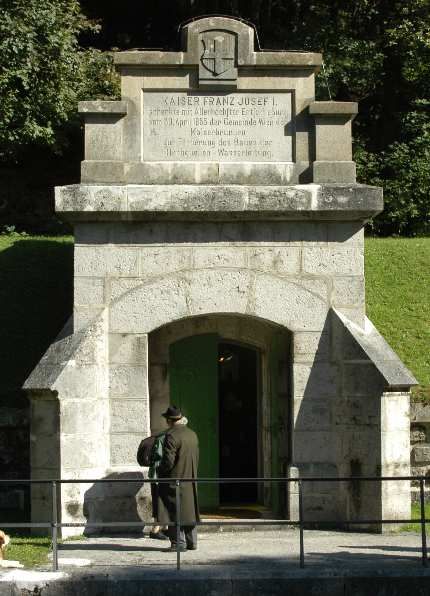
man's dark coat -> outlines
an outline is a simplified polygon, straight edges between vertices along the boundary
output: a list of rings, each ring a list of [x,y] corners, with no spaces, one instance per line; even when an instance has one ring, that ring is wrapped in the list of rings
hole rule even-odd
[[[186,426],[177,425],[167,431],[164,442],[163,451],[163,456],[158,469],[159,478],[197,478],[199,452],[197,435]],[[199,513],[196,483],[181,483],[180,495],[181,499],[181,505],[180,522],[181,526],[194,525],[199,519]],[[158,501],[158,522],[163,525],[176,522],[176,484],[160,483]]]

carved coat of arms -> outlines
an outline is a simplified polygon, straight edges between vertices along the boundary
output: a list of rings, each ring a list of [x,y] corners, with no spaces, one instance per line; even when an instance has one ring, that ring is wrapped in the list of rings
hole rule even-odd
[[[219,82],[234,81],[237,79],[236,56],[236,35],[227,31],[215,30],[211,30],[200,33],[200,42],[201,52],[199,68],[199,80],[215,83]]]

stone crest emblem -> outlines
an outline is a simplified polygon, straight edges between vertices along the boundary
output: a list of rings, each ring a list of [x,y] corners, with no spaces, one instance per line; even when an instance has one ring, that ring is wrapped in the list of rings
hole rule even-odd
[[[200,83],[204,82],[214,84],[226,84],[237,79],[236,56],[236,35],[227,31],[219,30],[211,30],[200,33],[200,44],[201,52],[199,66],[199,77]]]

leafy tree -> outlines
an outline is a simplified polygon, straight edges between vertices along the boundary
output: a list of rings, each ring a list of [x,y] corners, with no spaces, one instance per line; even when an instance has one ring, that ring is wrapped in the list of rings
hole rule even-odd
[[[81,14],[78,0],[2,0],[2,17],[0,21],[0,98],[3,116],[0,120],[0,160],[5,161],[18,160],[27,146],[50,146],[55,151],[60,152],[67,141],[67,136],[62,129],[76,112],[76,103],[82,95],[94,96],[115,94],[115,83],[110,62],[103,53],[92,50],[80,51],[78,43],[78,34],[91,28],[95,32],[97,27]]]
[[[179,48],[178,24],[186,19],[210,13],[230,14],[255,22],[263,48],[323,51],[326,77],[321,72],[317,80],[318,98],[360,101],[360,112],[354,123],[354,150],[361,182],[378,184],[384,186],[386,206],[384,212],[373,221],[371,231],[381,234],[418,234],[429,232],[429,211],[427,197],[430,193],[429,151],[430,101],[430,0],[176,0],[172,2],[123,0],[120,5],[99,0],[68,0],[0,0],[3,10],[0,28],[0,96],[3,114],[0,124],[0,160],[27,160],[29,148],[34,159],[34,147],[47,147],[52,152],[74,151],[73,160],[79,162],[80,140],[76,104],[79,99],[118,97],[118,87],[109,53],[112,48],[152,47]]]

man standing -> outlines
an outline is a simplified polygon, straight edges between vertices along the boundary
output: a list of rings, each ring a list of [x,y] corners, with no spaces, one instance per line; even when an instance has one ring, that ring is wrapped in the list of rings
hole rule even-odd
[[[176,479],[197,477],[199,451],[197,435],[187,427],[187,420],[176,406],[171,406],[162,415],[166,420],[169,427],[165,435],[162,458],[158,468],[159,478],[169,478]],[[196,484],[192,482],[185,482],[180,484],[180,524],[179,547],[181,551],[197,549],[197,539],[196,522],[200,520]],[[171,543],[170,551],[177,551],[177,529],[173,524],[177,521],[176,498],[176,487],[174,483],[159,483],[158,508],[158,520],[160,524],[169,526],[168,533]]]

